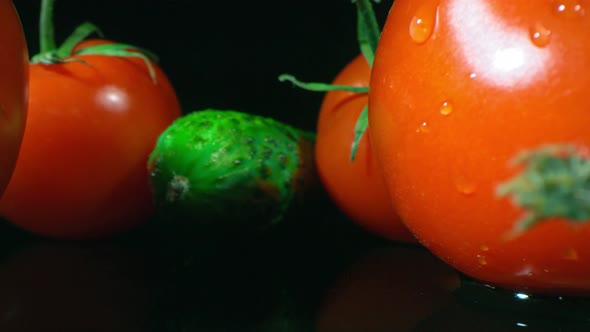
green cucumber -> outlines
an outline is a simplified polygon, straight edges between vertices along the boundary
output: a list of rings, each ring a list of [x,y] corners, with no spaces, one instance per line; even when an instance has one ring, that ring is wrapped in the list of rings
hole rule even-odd
[[[270,118],[231,110],[204,109],[186,114],[174,122],[160,135],[148,162],[152,192],[158,210],[167,216],[182,220],[193,229],[205,231],[209,228],[230,231],[261,230],[279,222],[306,191],[317,183],[314,155],[315,134],[296,128]]]

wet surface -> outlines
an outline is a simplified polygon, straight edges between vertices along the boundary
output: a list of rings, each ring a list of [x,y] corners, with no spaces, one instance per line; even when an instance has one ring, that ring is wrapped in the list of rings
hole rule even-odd
[[[277,229],[258,237],[197,238],[192,235],[181,236],[156,228],[146,227],[116,239],[77,243],[37,239],[2,223],[0,235],[0,331],[154,331],[171,332],[194,331],[352,332],[393,331],[590,331],[590,302],[582,299],[547,298],[495,290],[467,280],[419,246],[390,243],[373,237],[358,229],[337,212],[318,217],[296,216]]]

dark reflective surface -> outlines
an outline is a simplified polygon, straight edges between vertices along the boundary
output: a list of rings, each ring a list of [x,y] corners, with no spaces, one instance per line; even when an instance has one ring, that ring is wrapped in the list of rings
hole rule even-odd
[[[449,267],[418,246],[394,244],[372,237],[350,224],[345,218],[336,213],[328,217],[295,216],[281,227],[263,236],[245,239],[189,239],[158,228],[147,227],[119,238],[106,241],[78,243],[49,241],[32,237],[5,224],[1,225],[0,288],[0,331],[262,331],[284,332],[315,331],[322,332],[377,331],[590,331],[590,304],[584,299],[549,298],[498,291],[463,278]]]

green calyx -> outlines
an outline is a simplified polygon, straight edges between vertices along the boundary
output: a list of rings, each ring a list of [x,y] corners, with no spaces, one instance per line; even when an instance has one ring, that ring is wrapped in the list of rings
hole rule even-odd
[[[513,160],[513,164],[525,167],[524,170],[511,179],[497,186],[496,194],[500,197],[510,197],[515,205],[527,212],[516,222],[510,235],[519,235],[539,224],[556,217],[563,218],[575,224],[584,223],[590,219],[590,160],[581,156],[575,146],[566,144],[545,145],[537,149],[522,152]]]
[[[53,21],[53,6],[54,0],[42,0],[39,31],[40,33],[40,53],[32,56],[30,62],[33,64],[38,64],[51,65],[70,62],[77,62],[86,63],[82,58],[76,57],[82,55],[99,55],[121,57],[134,57],[142,59],[145,63],[152,81],[156,84],[156,74],[152,61],[157,62],[158,60],[156,55],[144,49],[132,45],[119,43],[110,43],[85,47],[74,52],[75,46],[93,34],[103,38],[103,34],[97,26],[89,22],[85,22],[78,26],[70,36],[58,47],[55,40]]]
[[[361,52],[372,68],[375,53],[380,36],[380,31],[374,11],[370,0],[351,0],[356,4],[357,12],[357,37]],[[303,89],[316,92],[341,91],[346,91],[356,93],[369,93],[369,87],[359,87],[342,85],[338,85],[316,82],[303,82],[291,75],[287,74],[283,74],[278,77],[280,82],[291,82],[296,86]],[[358,119],[354,129],[354,138],[351,147],[350,161],[354,161],[358,147],[362,138],[368,127],[368,105],[363,110]],[[380,3],[380,0],[372,0],[376,3]]]

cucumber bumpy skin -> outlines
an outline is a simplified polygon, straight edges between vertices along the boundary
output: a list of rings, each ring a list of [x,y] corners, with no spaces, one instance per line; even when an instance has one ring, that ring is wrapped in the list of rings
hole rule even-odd
[[[317,182],[313,150],[315,141],[315,135],[269,118],[230,110],[206,109],[189,113],[178,119],[161,134],[149,159],[148,164],[153,194],[157,207],[166,215],[182,218],[188,226],[208,226],[224,230],[238,231],[263,229],[280,221],[298,197]]]

